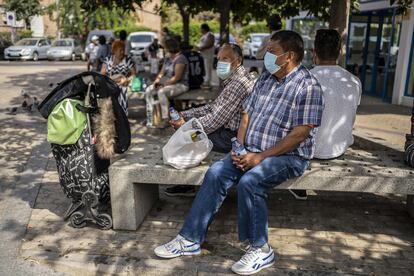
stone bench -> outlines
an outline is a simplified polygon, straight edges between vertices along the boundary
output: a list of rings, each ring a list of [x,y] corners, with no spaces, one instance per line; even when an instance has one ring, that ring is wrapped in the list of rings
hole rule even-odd
[[[208,158],[199,167],[183,170],[177,170],[169,166],[164,165],[162,159],[161,145],[140,144],[134,146],[123,156],[112,164],[109,169],[112,210],[114,229],[136,230],[144,219],[159,197],[158,184],[201,185],[205,173],[211,164],[224,155],[212,152]],[[312,160],[311,165],[304,175],[281,184],[275,189],[300,189],[330,191],[374,193],[381,194],[398,194],[407,195],[407,207],[411,215],[414,216],[414,171],[403,163],[403,153],[385,148],[381,150],[367,150],[355,148],[351,148],[342,156],[333,160]]]

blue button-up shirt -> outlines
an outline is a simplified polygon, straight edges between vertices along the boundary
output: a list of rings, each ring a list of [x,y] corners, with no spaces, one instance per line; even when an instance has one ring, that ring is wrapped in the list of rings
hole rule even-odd
[[[279,81],[266,70],[257,81],[251,95],[245,102],[243,106],[250,118],[245,140],[245,145],[248,150],[252,152],[261,152],[273,147],[289,134],[295,126],[305,125],[309,125],[313,127],[308,137],[295,149],[291,152],[286,154],[299,156],[305,159],[312,159],[314,152],[314,137],[316,133],[316,127],[320,125],[324,104],[322,89],[316,78],[303,66],[299,65],[285,77]]]

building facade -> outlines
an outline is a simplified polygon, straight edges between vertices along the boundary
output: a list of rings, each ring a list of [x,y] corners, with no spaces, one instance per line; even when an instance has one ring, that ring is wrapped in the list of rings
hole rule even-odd
[[[397,13],[397,7],[390,5],[388,0],[360,0],[360,11],[350,14],[347,44],[346,68],[359,77],[363,86],[363,94],[381,98],[384,101],[399,105],[412,106],[414,98],[414,12],[412,7],[405,16]],[[327,28],[328,24],[306,16],[306,12],[288,20],[288,28],[298,31],[304,38],[306,51],[304,64],[311,67],[311,58],[314,38],[317,28]]]

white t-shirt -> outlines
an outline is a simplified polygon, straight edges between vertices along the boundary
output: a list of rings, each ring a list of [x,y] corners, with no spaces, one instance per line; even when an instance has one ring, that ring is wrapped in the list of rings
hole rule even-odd
[[[214,41],[214,36],[211,32],[207,32],[207,33],[203,35],[200,39],[199,47],[205,47],[207,44],[210,36],[212,36]],[[202,50],[201,53],[204,56],[214,56],[214,43],[212,47]]]
[[[354,140],[352,134],[353,126],[355,121],[357,106],[359,105],[362,91],[360,80],[355,76],[339,66],[334,65],[328,66],[315,66],[311,71],[321,84],[325,101],[325,108],[323,112],[321,124],[315,137],[315,151],[314,158],[323,159],[328,159],[335,158],[343,154],[349,146],[353,144]]]

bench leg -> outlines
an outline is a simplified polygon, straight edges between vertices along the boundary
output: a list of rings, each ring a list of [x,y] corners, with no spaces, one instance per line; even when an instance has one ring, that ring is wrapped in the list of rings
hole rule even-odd
[[[158,199],[158,184],[136,184],[129,181],[128,176],[122,176],[123,171],[112,170],[112,172],[110,167],[110,183],[111,202],[113,222],[113,228],[123,230],[136,230],[145,218],[147,214]]]
[[[414,195],[407,195],[407,209],[411,217],[414,219]]]

